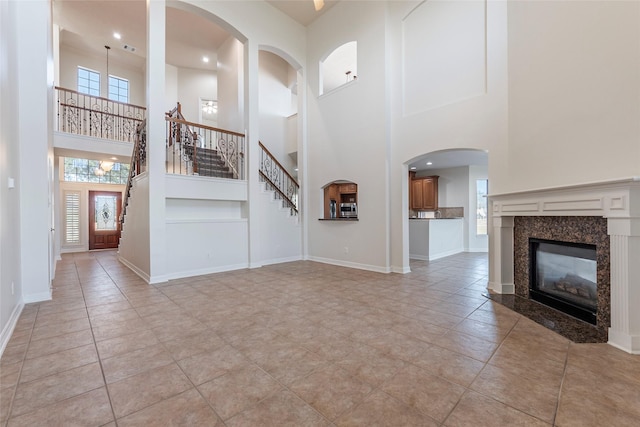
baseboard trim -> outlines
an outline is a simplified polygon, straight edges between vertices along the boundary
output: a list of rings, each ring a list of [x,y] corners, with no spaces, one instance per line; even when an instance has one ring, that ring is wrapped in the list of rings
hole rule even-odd
[[[141,270],[136,266],[124,258],[119,255],[118,256],[118,260],[146,282],[147,284],[151,283],[149,275]]]
[[[204,275],[217,273],[237,270],[249,268],[249,265],[246,263],[241,263],[239,264],[228,265],[201,269],[184,271],[166,274],[160,277],[153,277],[154,281],[150,284],[158,283],[162,283],[171,280],[184,278]]]
[[[318,257],[310,256],[308,260],[327,264],[357,269],[376,272],[381,273],[390,273],[391,269],[388,267],[382,267],[371,265],[352,262]]]
[[[296,256],[270,259],[270,260],[263,261],[262,265],[271,265],[284,263],[291,262],[300,261],[302,260],[302,256],[298,255]]]
[[[52,289],[48,289],[50,290],[46,292],[42,292],[34,294],[24,294],[22,299],[24,304],[26,304],[47,301],[52,300]]]
[[[19,302],[14,309],[7,323],[0,334],[0,359],[11,337],[20,316],[24,307],[24,303]]]

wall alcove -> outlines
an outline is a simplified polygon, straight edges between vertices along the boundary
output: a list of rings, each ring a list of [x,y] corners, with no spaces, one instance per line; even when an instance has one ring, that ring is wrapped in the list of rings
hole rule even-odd
[[[358,220],[358,185],[354,182],[343,180],[337,180],[326,184],[323,189],[323,220]]]

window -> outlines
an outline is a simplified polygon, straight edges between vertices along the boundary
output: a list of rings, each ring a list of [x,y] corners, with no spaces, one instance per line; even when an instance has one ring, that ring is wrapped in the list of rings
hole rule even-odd
[[[119,78],[114,76],[109,75],[109,87],[108,98],[111,100],[125,103],[129,103],[129,85],[128,80]]]
[[[89,95],[94,96],[100,96],[100,73],[95,71],[80,67],[78,67],[78,92]]]
[[[488,191],[488,180],[484,179],[476,180],[476,203],[477,207],[476,212],[476,235],[487,235],[487,225],[488,203],[487,197]]]
[[[80,244],[80,193],[75,191],[67,191],[64,198],[65,208],[65,242],[71,244]]]
[[[128,179],[129,171],[129,164],[102,161],[96,160],[72,158],[68,157],[64,159],[64,181],[71,182],[99,183],[106,184],[126,184]]]

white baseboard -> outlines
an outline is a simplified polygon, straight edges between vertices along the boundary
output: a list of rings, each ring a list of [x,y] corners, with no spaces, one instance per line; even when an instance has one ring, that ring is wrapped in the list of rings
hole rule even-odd
[[[285,263],[290,262],[298,261],[302,260],[302,256],[300,254],[296,256],[270,259],[270,260],[263,261],[262,265],[269,265]]]
[[[489,282],[487,288],[499,294],[514,294],[515,292],[515,285],[512,283],[507,283]]]
[[[22,299],[24,304],[35,303],[37,302],[48,301],[52,299],[52,290],[50,289],[48,290],[50,291],[33,294],[24,294]]]
[[[249,268],[249,265],[246,263],[239,263],[241,264],[227,265],[223,266],[211,267],[200,269],[183,271],[166,274],[160,277],[154,277],[152,284],[165,282],[169,280],[198,276],[229,271],[244,269]]]
[[[488,249],[486,248],[467,248],[466,247],[465,252],[478,253],[488,253]]]
[[[7,323],[0,334],[0,359],[11,337],[21,313],[24,307],[24,303],[19,302],[14,309]]]
[[[425,255],[411,254],[409,254],[409,258],[412,259],[417,260],[421,260],[428,261],[429,259],[429,257]]]
[[[405,267],[399,266],[392,266],[391,268],[391,272],[393,273],[406,274],[411,272],[411,270],[409,266]]]
[[[317,257],[310,256],[308,260],[328,264],[339,266],[352,268],[370,271],[381,273],[390,273],[391,269],[388,267],[383,267],[365,264],[357,263],[346,261]]]
[[[150,277],[149,275],[127,260],[119,255],[118,254],[118,259],[119,261],[130,269],[147,283],[150,283]]]

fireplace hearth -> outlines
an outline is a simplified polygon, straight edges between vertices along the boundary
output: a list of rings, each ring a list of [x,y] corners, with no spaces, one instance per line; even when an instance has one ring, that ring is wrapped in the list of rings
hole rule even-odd
[[[585,244],[529,238],[530,275],[529,298],[595,325],[597,321],[597,269],[596,246]]]

